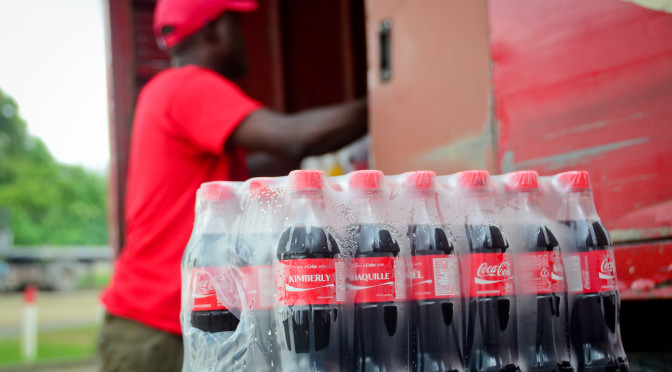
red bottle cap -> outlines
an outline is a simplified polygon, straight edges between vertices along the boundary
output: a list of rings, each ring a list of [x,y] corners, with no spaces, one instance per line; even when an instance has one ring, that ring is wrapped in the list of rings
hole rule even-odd
[[[589,173],[586,171],[573,171],[561,173],[555,176],[554,181],[556,187],[563,191],[575,192],[589,190],[591,189],[590,182]]]
[[[213,182],[207,182],[202,184],[199,191],[200,196],[206,200],[226,200],[235,199],[235,189],[229,184],[225,182],[221,181],[217,181]]]
[[[507,192],[532,191],[538,190],[538,173],[535,171],[531,171],[527,170],[523,171],[512,172],[505,175],[505,188]]]
[[[462,189],[477,190],[484,190],[489,188],[489,178],[490,176],[488,170],[471,170],[467,171],[457,172],[457,181],[458,187]]]
[[[319,170],[294,170],[289,175],[289,183],[291,190],[297,191],[308,190],[322,190],[325,176],[323,172]]]
[[[435,188],[435,182],[436,176],[435,172],[431,171],[415,171],[407,173],[403,183],[403,186],[413,188],[419,190],[429,190]]]
[[[260,178],[255,178],[250,181],[250,197],[255,197],[266,198],[274,196],[273,186],[276,179],[270,178],[258,177]]]
[[[384,177],[383,172],[376,170],[362,170],[360,171],[355,171],[350,174],[349,184],[351,188],[359,190],[377,190],[381,188]]]

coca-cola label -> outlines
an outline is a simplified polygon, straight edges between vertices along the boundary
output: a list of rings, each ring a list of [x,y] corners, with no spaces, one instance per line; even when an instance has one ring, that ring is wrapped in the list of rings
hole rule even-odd
[[[201,268],[195,268],[191,270],[192,288],[192,311],[223,310],[227,308],[219,301],[217,296],[215,286],[218,279],[223,273],[224,268],[212,267],[205,267]]]
[[[538,294],[563,292],[566,285],[563,264],[559,252],[553,251],[548,251],[544,252],[537,252],[521,253],[516,261],[516,274],[519,278],[517,292],[523,294]]]
[[[337,301],[336,296],[337,292],[336,287],[336,267],[334,259],[295,259],[279,261],[277,273],[277,303],[281,306],[325,304],[335,304]]]
[[[346,285],[350,295],[351,300],[356,303],[364,303],[392,301],[405,298],[405,290],[403,276],[403,265],[398,258],[392,257],[368,257],[366,258],[355,258],[350,266],[350,270],[346,280]]]
[[[617,290],[617,281],[614,255],[613,250],[596,250],[592,251],[570,254],[566,261],[567,275],[572,277],[569,282],[568,291],[576,293],[588,293],[609,292]]]
[[[422,256],[412,256],[412,269],[411,273],[412,277],[412,291],[411,299],[417,300],[443,298],[447,298],[460,296],[460,290],[458,260],[456,256],[452,255],[422,255]]]
[[[506,253],[475,253],[468,255],[471,262],[471,272],[470,297],[500,296],[507,295],[513,295],[515,292],[514,288],[513,267],[510,254]]]

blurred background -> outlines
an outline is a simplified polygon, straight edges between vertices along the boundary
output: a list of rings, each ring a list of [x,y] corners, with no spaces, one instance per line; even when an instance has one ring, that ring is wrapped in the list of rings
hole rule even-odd
[[[109,279],[111,268],[111,253],[108,238],[108,193],[109,141],[104,2],[100,0],[60,0],[56,1],[22,0],[2,0],[0,4],[0,153],[0,370],[43,368],[69,370],[82,363],[90,365],[95,352],[98,318],[101,310],[97,299],[99,291]],[[26,306],[22,291],[31,284],[40,290],[37,296],[37,352],[33,362],[23,360],[20,343]]]
[[[623,300],[622,325],[624,348],[633,357],[633,370],[660,370],[672,363],[666,355],[672,350],[672,323],[668,319],[672,294],[672,69],[672,2],[667,0],[513,0],[509,1],[413,0],[260,0],[260,9],[241,18],[250,56],[250,73],[238,83],[248,94],[274,109],[287,112],[369,96],[370,138],[336,153],[304,160],[303,167],[324,169],[330,176],[370,166],[391,174],[424,168],[445,174],[467,169],[487,169],[493,174],[532,168],[543,176],[583,168],[591,173],[597,209],[615,241],[619,283]],[[0,305],[0,370],[91,370],[95,364],[96,335],[101,311],[97,296],[109,279],[112,261],[123,245],[123,204],[132,116],[138,91],[155,73],[168,66],[167,56],[157,48],[151,27],[155,0],[0,0]],[[22,321],[27,302],[23,290],[32,286],[40,290],[36,298],[38,334],[36,359],[26,360],[21,351]]]

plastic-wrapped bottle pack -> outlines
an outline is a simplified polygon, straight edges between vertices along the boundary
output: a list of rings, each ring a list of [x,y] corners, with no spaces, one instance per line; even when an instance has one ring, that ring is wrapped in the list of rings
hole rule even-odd
[[[181,318],[185,348],[183,371],[348,371],[385,372],[408,371],[628,371],[628,364],[620,339],[619,304],[612,242],[595,210],[587,172],[577,171],[539,178],[535,171],[522,171],[491,177],[487,171],[473,170],[437,177],[432,171],[417,171],[388,177],[375,170],[356,171],[340,177],[325,177],[321,171],[301,170],[280,178],[256,178],[243,182],[209,182],[198,189],[194,229],[182,262],[182,305]]]

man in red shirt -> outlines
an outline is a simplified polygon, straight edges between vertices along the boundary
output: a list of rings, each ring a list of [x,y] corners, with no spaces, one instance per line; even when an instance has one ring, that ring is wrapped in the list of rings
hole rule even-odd
[[[285,164],[297,165],[302,157],[336,150],[366,133],[366,102],[358,102],[311,110],[291,115],[274,112],[250,98],[229,80],[246,74],[246,61],[244,44],[238,23],[238,12],[252,11],[258,7],[255,0],[160,0],[155,11],[154,27],[159,43],[170,52],[172,67],[159,73],[140,92],[135,113],[131,143],[126,204],[126,244],[117,261],[111,283],[101,298],[107,311],[100,337],[100,353],[104,371],[123,371],[180,370],[182,363],[182,346],[180,322],[180,264],[183,251],[188,241],[194,220],[195,193],[201,183],[216,180],[243,180],[247,175],[245,151],[269,154],[268,159],[282,159]]]

